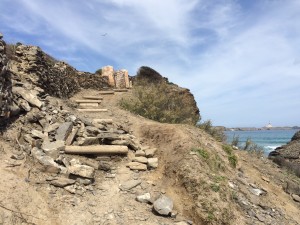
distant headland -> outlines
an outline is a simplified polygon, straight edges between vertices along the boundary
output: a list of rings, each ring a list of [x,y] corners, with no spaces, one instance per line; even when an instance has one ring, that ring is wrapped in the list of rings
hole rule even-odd
[[[272,126],[270,122],[269,124],[266,125],[266,126],[258,128],[256,127],[238,127],[228,128],[224,127],[224,130],[229,131],[249,131],[266,130],[299,130],[300,128],[300,126]]]

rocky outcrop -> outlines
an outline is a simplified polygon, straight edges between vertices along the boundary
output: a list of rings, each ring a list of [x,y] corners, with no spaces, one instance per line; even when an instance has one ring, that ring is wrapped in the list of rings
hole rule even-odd
[[[200,112],[194,97],[190,90],[185,88],[179,87],[179,86],[168,81],[168,79],[159,74],[160,73],[149,67],[143,66],[139,68],[136,76],[134,78],[133,83],[144,86],[149,86],[149,84],[155,84],[153,85],[162,84],[164,85],[162,92],[158,94],[169,96],[170,99],[176,99],[176,104],[180,104],[179,108],[189,111],[188,115],[185,115],[186,119],[184,123],[192,124],[196,124],[201,118],[200,116]]]
[[[296,173],[297,176],[300,176],[300,131],[299,131],[295,133],[290,142],[283,146],[279,147],[274,151],[270,152],[269,157],[271,159],[276,163],[281,166],[285,167],[291,170]]]
[[[10,108],[12,104],[12,86],[11,75],[9,71],[8,70],[7,65],[8,61],[6,55],[6,44],[2,39],[3,36],[0,32],[0,117],[8,117],[10,112]]]

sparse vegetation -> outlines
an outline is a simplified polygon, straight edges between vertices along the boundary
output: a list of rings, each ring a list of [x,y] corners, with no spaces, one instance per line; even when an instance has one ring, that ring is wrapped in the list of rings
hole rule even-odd
[[[208,159],[209,158],[209,154],[208,153],[205,149],[199,148],[193,148],[192,151],[196,152],[205,159]]]
[[[146,83],[142,80],[139,80],[139,82],[135,83],[133,90],[133,97],[130,99],[122,99],[120,103],[121,107],[134,113],[150,119],[164,123],[173,123],[177,124],[182,123],[191,124],[195,125],[198,120],[198,116],[195,113],[194,109],[190,107],[185,107],[185,97],[184,93],[179,91],[175,89],[171,86],[167,84],[165,80],[155,83]]]
[[[238,162],[238,158],[237,157],[234,153],[232,147],[230,145],[224,144],[222,147],[225,152],[226,152],[228,156],[228,160],[230,164],[233,168],[236,168]]]
[[[232,146],[238,146],[239,144],[239,136],[237,135],[238,136],[234,135],[231,143]]]
[[[222,130],[218,129],[214,127],[213,126],[211,120],[207,120],[201,123],[197,124],[197,127],[203,130],[209,134],[213,137],[218,141],[223,142],[221,141],[225,141],[226,137]]]

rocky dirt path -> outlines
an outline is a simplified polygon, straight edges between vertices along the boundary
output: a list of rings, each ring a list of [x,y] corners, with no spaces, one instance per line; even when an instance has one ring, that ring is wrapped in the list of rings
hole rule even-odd
[[[165,189],[157,181],[159,177],[155,170],[142,171],[129,169],[127,165],[135,156],[131,149],[126,157],[119,156],[103,157],[98,161],[102,166],[101,170],[96,170],[92,184],[72,185],[62,188],[63,177],[55,174],[44,173],[45,167],[36,161],[32,161],[26,154],[19,154],[25,157],[21,159],[13,157],[16,150],[8,143],[16,140],[15,127],[6,132],[7,140],[1,139],[3,156],[1,160],[0,170],[5,175],[1,177],[0,196],[0,204],[4,207],[0,208],[0,218],[3,224],[87,224],[120,225],[135,224],[156,225],[186,224],[189,220],[179,215],[175,218],[160,215],[154,211],[152,203],[158,198],[167,194]],[[68,107],[67,105],[75,105],[74,99],[80,98],[84,95],[97,95],[96,91],[85,90],[79,93],[69,101],[63,101],[59,99],[52,99],[51,105],[56,106],[51,108],[52,111],[58,111],[62,108],[71,112],[76,116],[88,120],[97,119],[113,119],[116,125],[134,135],[131,125],[135,124],[139,118],[120,111],[116,104],[123,93],[118,93],[114,96],[105,96],[101,106],[107,108],[109,112],[102,112],[84,113]],[[89,160],[95,163],[95,159],[84,156],[68,155],[68,160],[74,158],[83,162]],[[135,199],[140,195],[139,202]],[[88,182],[82,178],[82,182]],[[59,185],[54,183],[59,181]]]

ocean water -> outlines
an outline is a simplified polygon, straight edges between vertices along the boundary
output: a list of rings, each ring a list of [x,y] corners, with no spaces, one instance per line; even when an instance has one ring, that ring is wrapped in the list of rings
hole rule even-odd
[[[252,142],[253,142],[262,147],[263,147],[265,155],[267,155],[272,151],[281,146],[289,142],[294,134],[299,130],[258,130],[256,131],[225,131],[225,134],[227,138],[227,142],[230,143],[232,142],[234,136],[238,136],[239,138],[239,146],[244,146],[247,139],[251,138]]]

